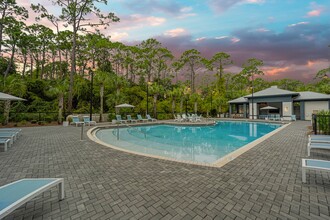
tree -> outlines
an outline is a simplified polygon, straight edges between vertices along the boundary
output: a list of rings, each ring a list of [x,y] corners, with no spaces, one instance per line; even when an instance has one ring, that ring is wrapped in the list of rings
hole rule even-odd
[[[201,64],[205,65],[205,61],[207,61],[201,57],[199,51],[195,49],[191,49],[184,52],[183,53],[179,59],[174,65],[175,67],[176,65],[176,70],[180,70],[181,69],[185,66],[187,65],[188,67],[190,79],[190,86],[192,90],[193,94],[195,91],[195,86],[196,70]]]
[[[257,75],[262,75],[264,74],[263,71],[259,70],[259,67],[263,65],[263,61],[259,60],[255,58],[251,58],[244,64],[243,65],[243,70],[241,71],[241,75],[249,80],[250,80],[251,84],[252,92],[252,96],[253,96],[254,90],[254,76]],[[252,99],[252,119],[254,119],[254,109],[253,98]]]
[[[114,13],[103,14],[100,9],[96,5],[96,3],[102,3],[107,4],[107,0],[86,0],[82,1],[72,0],[54,0],[53,3],[54,3],[62,8],[62,12],[59,19],[65,23],[64,26],[71,26],[73,35],[72,40],[71,62],[70,79],[68,98],[68,111],[71,112],[72,110],[73,91],[74,81],[74,76],[76,72],[76,57],[77,43],[78,31],[87,31],[87,27],[109,26],[111,22],[116,22],[120,19],[114,15]],[[88,18],[91,16],[95,16],[99,19],[94,22]]]
[[[97,83],[100,87],[100,122],[104,121],[103,120],[103,116],[104,102],[104,90],[105,86],[111,83],[111,80],[110,73],[99,70],[95,72],[95,77],[96,85]]]
[[[68,81],[66,80],[59,80],[61,79],[54,81],[53,82],[48,91],[49,94],[54,95],[57,97],[58,101],[58,123],[61,124],[63,120],[64,99],[64,98],[68,90]]]
[[[27,87],[24,80],[17,74],[14,74],[9,76],[3,81],[6,81],[6,86],[2,88],[2,91],[19,97],[24,97],[27,91]],[[10,100],[6,100],[5,102],[4,111],[4,120],[3,124],[5,125],[8,124],[9,119],[10,105]]]
[[[7,24],[10,24],[11,20],[15,17],[17,19],[24,19],[28,18],[28,11],[23,7],[17,5],[16,0],[1,0],[0,3],[0,54],[2,53],[3,33],[4,30]]]
[[[7,19],[9,22],[6,29],[4,31],[5,34],[7,35],[8,39],[4,40],[5,45],[8,49],[9,50],[10,58],[8,61],[8,65],[4,73],[4,77],[5,79],[10,70],[14,64],[14,59],[17,45],[19,44],[19,40],[20,41],[23,34],[22,30],[25,28],[25,24],[22,22],[18,21],[11,17],[7,18]]]

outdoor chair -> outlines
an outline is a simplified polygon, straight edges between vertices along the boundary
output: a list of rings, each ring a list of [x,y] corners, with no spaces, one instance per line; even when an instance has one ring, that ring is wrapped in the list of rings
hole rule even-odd
[[[127,115],[127,121],[132,123],[133,122],[137,122],[137,120],[136,119],[132,119],[131,115]]]
[[[72,116],[72,120],[71,124],[75,124],[77,128],[78,125],[81,125],[86,124],[84,122],[80,121],[78,116]]]
[[[91,126],[92,124],[96,125],[96,121],[92,121],[90,120],[90,116],[83,116],[83,118],[85,125],[87,125]]]
[[[121,116],[122,115],[116,115],[116,120],[121,123],[127,123],[127,120],[123,120]]]
[[[310,155],[311,148],[312,149],[321,149],[330,150],[330,143],[319,143],[311,142],[307,144],[307,152],[309,157]]]
[[[330,145],[330,135],[309,135],[309,142],[312,143],[329,143]]]
[[[42,193],[48,190],[54,186],[59,185],[58,190],[59,188],[59,201],[64,199],[64,178],[36,178],[34,179],[22,179],[17,181],[0,187],[0,220],[6,216],[19,207]]]
[[[148,113],[146,116],[148,121],[157,121],[157,119],[153,118],[151,118],[151,117]]]
[[[10,145],[10,139],[4,139],[0,138],[0,144],[3,144],[4,146],[4,151],[8,151],[7,150]]]
[[[15,141],[19,138],[18,137],[19,132],[13,131],[0,131],[0,135],[7,135],[11,136],[12,134],[13,138],[13,141]]]
[[[3,139],[10,139],[10,144],[12,145],[16,139],[15,140],[15,135],[10,133],[0,133],[0,138]]]
[[[146,121],[147,123],[148,119],[146,119],[142,118],[142,117],[139,113],[137,116],[137,120],[140,121],[145,122]]]
[[[22,129],[16,128],[0,128],[0,132],[16,132],[18,137],[19,135],[20,137]]]
[[[316,170],[321,171],[330,172],[330,161],[321,160],[311,159],[302,159],[302,182],[305,183],[306,183],[306,171],[309,170]]]

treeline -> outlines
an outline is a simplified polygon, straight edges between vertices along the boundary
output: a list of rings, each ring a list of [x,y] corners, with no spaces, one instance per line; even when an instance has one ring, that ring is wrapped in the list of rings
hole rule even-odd
[[[47,19],[54,25],[56,31],[37,23],[30,25],[26,25],[24,20],[28,18],[28,11],[13,0],[5,0],[0,3],[0,51],[1,91],[25,98],[27,101],[14,104],[10,110],[15,111],[40,112],[51,112],[58,111],[58,122],[63,121],[63,112],[89,112],[90,91],[93,91],[93,112],[99,112],[101,116],[105,112],[113,112],[115,105],[127,102],[136,106],[135,112],[145,113],[148,104],[149,110],[156,118],[158,112],[174,113],[183,111],[187,108],[189,112],[220,113],[227,111],[229,100],[251,93],[252,88],[255,92],[277,84],[280,88],[296,91],[310,90],[330,94],[329,80],[327,76],[329,69],[322,70],[315,75],[320,79],[317,83],[305,85],[301,81],[286,79],[270,82],[264,80],[258,76],[264,74],[260,69],[264,63],[260,60],[251,57],[242,67],[242,71],[238,73],[229,73],[224,70],[234,63],[230,55],[224,52],[218,52],[210,59],[205,59],[197,49],[186,50],[180,57],[175,58],[171,52],[155,39],[148,39],[135,46],[130,46],[117,42],[112,42],[110,38],[90,29],[96,27],[106,26],[120,20],[112,13],[102,15],[100,11],[95,5],[93,0],[82,1],[78,4],[72,0],[56,0],[57,5],[62,8],[62,14],[57,17],[51,14],[40,4],[30,6],[39,15],[36,20]],[[5,113],[2,120],[7,123],[10,106],[10,102],[6,102],[3,107]],[[99,23],[90,23],[87,17],[92,14],[99,18]],[[72,30],[61,30],[60,22],[64,23]],[[203,75],[200,82],[196,82],[196,75]],[[185,80],[179,80],[179,76],[184,76]],[[92,89],[91,81],[92,75],[94,80]]]

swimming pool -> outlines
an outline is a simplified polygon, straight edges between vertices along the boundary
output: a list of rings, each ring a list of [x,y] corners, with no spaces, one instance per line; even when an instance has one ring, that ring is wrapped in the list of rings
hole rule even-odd
[[[95,134],[96,138],[105,143],[120,149],[145,155],[148,155],[175,160],[196,163],[212,164],[227,155],[267,134],[282,126],[278,124],[262,123],[248,122],[219,121],[214,126],[195,126],[155,125],[119,128],[119,140],[117,140],[117,129],[100,129]]]

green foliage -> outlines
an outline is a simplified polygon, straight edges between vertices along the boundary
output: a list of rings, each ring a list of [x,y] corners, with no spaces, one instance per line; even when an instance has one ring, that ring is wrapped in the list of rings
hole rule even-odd
[[[317,116],[317,122],[318,128],[320,133],[328,135],[329,133],[330,135],[330,111],[328,110],[323,110],[319,112],[318,112],[316,116]]]

